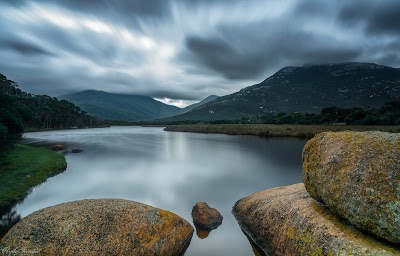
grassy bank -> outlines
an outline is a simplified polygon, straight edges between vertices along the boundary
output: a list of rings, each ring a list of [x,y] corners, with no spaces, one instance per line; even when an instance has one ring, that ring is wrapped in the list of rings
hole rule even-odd
[[[61,155],[43,148],[36,148],[24,145],[15,144],[13,148],[2,152],[0,152],[0,210],[5,208],[11,204],[25,197],[29,192],[31,188],[45,181],[49,177],[53,176],[66,169],[66,159]]]
[[[370,126],[362,125],[364,126],[332,125],[280,125],[258,124],[197,124],[193,125],[174,125],[168,126],[163,130],[168,131],[190,132],[201,133],[212,133],[234,135],[250,135],[272,137],[291,137],[310,138],[314,136],[315,134],[328,131],[342,131],[346,130],[357,131],[367,131],[376,130],[390,132],[400,132],[400,126]]]

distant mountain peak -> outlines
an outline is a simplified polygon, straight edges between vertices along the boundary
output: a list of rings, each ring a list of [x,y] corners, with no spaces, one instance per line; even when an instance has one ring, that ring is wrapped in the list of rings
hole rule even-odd
[[[210,95],[201,101],[197,103],[190,105],[183,109],[182,113],[185,113],[201,107],[206,104],[220,97],[215,95]]]
[[[67,100],[79,106],[83,110],[91,114],[96,115],[102,119],[132,121],[138,121],[149,120],[167,117],[179,114],[181,113],[181,109],[177,107],[165,104],[155,100],[148,96],[141,95],[123,94],[111,93],[95,90],[87,90],[62,96],[60,96],[58,98]]]
[[[374,63],[362,62],[345,62],[343,63],[336,63],[316,64],[305,64],[301,67],[304,68],[320,68],[318,67],[327,68],[342,68],[347,70],[351,70],[364,69],[362,70],[369,69],[376,69],[389,68],[393,68],[391,67]]]
[[[175,117],[175,120],[222,120],[237,119],[254,115],[262,115],[267,113],[282,112],[290,113],[299,112],[307,112],[311,113],[320,112],[321,108],[334,106],[341,107],[358,107],[362,106],[381,107],[384,103],[400,99],[400,69],[373,63],[351,62],[344,63],[322,64],[308,64],[297,67],[291,66],[283,68],[260,83],[246,87],[237,92],[217,99],[185,114]]]

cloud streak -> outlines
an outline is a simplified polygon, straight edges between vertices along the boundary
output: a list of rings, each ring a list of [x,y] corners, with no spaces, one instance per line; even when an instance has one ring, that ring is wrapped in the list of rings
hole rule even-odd
[[[112,92],[144,94],[167,101],[182,104],[202,99],[212,94],[224,95],[261,81],[284,66],[312,63],[325,63],[355,61],[375,62],[400,67],[400,12],[400,4],[394,0],[371,1],[311,1],[290,0],[286,1],[238,0],[233,1],[223,0],[214,1],[154,0],[144,1],[102,0],[96,1],[82,0],[37,0],[1,1],[0,26],[0,72],[20,83],[23,89],[36,93],[45,93],[54,96],[86,89],[94,89]]]

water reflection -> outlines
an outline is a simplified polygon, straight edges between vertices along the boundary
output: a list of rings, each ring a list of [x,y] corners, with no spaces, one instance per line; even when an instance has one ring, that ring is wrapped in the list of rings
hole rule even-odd
[[[211,231],[212,230],[209,230],[203,229],[196,225],[195,224],[196,233],[198,238],[203,239],[207,238],[209,235]]]
[[[11,206],[6,209],[2,209],[0,213],[0,240],[1,240],[8,230],[18,222],[21,220],[21,215],[17,213],[16,209],[14,204],[13,206]]]
[[[21,215],[23,217],[39,209],[64,202],[89,198],[119,198],[137,201],[174,212],[191,222],[191,210],[195,202],[204,201],[216,207],[224,218],[224,225],[213,231],[204,240],[195,235],[185,255],[189,256],[204,255],[252,255],[252,249],[231,213],[232,206],[241,198],[264,189],[301,182],[301,151],[306,140],[283,139],[285,138],[268,139],[248,136],[236,136],[171,132],[164,132],[162,128],[120,127],[98,129],[74,130],[28,133],[24,135],[24,142],[28,144],[51,146],[58,143],[65,144],[68,150],[79,148],[85,150],[78,154],[65,154],[68,166],[66,171],[54,177],[35,189],[22,203],[17,205],[15,216]]]

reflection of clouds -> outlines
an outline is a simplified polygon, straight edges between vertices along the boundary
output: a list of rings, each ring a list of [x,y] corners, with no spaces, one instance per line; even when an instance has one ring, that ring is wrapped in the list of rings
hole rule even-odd
[[[29,133],[24,136],[30,143],[47,141],[63,143],[70,147],[75,146],[86,150],[80,154],[67,154],[68,167],[65,172],[50,179],[31,193],[23,203],[17,206],[18,213],[24,216],[38,209],[68,201],[90,198],[122,198],[141,202],[171,211],[192,222],[191,211],[193,205],[199,201],[205,201],[220,211],[224,218],[223,224],[202,240],[194,236],[186,255],[206,255],[205,251],[211,255],[248,255],[251,251],[251,247],[241,231],[231,212],[232,207],[236,201],[257,191],[301,181],[301,149],[305,141],[277,139],[265,139],[255,137],[163,132],[162,128],[114,127],[114,128],[58,131],[33,133]]]

